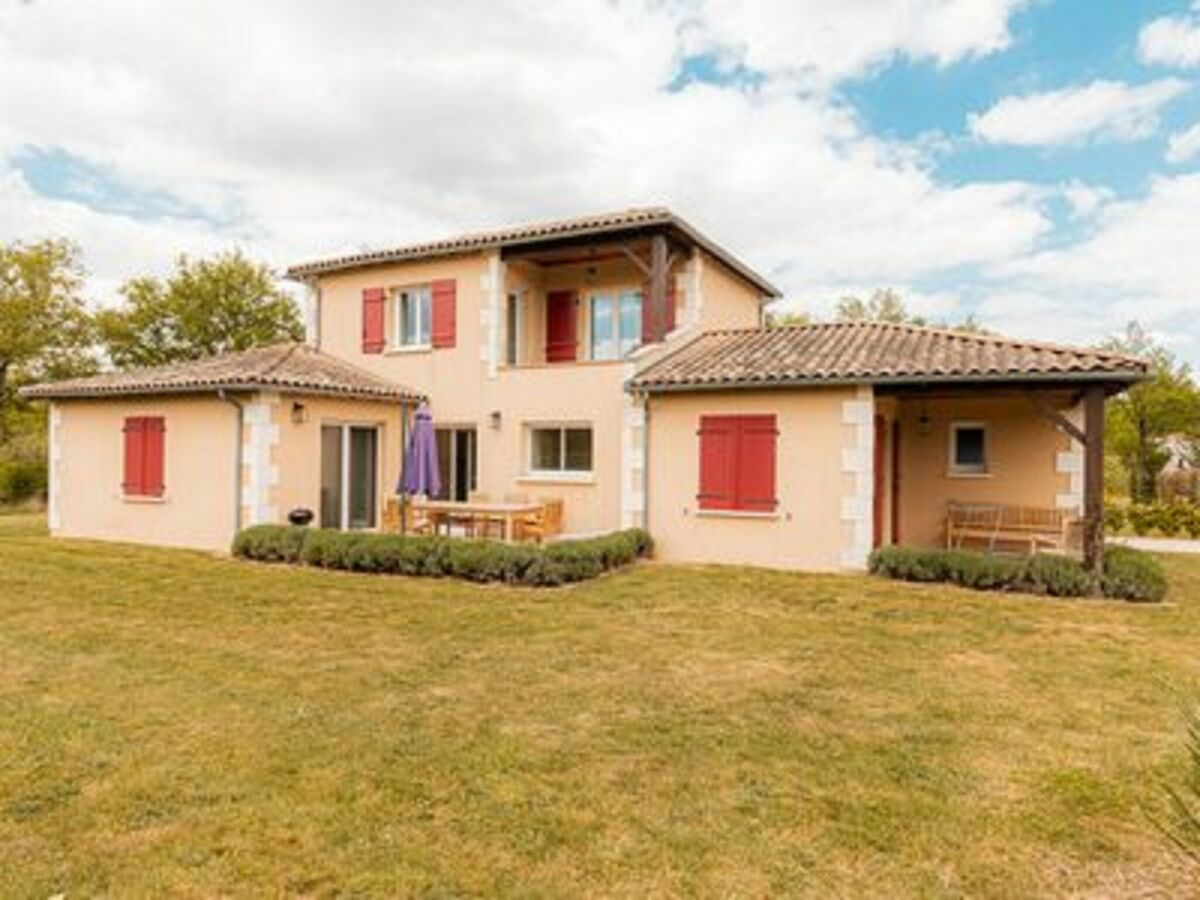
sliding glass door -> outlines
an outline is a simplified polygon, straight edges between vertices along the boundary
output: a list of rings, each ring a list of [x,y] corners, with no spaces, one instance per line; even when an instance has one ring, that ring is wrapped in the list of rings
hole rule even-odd
[[[336,425],[323,425],[321,435],[321,460],[320,523],[323,528],[368,529],[376,527],[378,503],[378,429],[370,426]]]

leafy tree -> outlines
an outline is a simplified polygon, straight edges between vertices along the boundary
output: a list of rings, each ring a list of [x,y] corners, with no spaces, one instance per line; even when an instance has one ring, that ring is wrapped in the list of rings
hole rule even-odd
[[[792,312],[768,313],[766,323],[768,327],[783,327],[808,325],[812,323],[813,319],[809,314],[798,311]]]
[[[96,362],[91,352],[92,340],[91,322],[81,294],[84,271],[78,246],[66,240],[47,239],[29,243],[0,244],[0,444],[7,443],[11,436],[10,422],[19,405],[14,392],[22,383],[81,374],[94,370]]]
[[[843,321],[867,321],[937,327],[966,333],[987,334],[987,330],[972,316],[956,324],[928,320],[922,316],[910,313],[899,293],[891,288],[877,289],[866,299],[854,296],[845,296],[839,300],[835,312],[835,319]]]
[[[181,255],[170,278],[140,277],[126,282],[120,290],[125,300],[121,307],[100,312],[96,317],[101,340],[113,364],[121,368],[177,362],[287,340],[297,340],[303,337],[303,327],[296,305],[276,284],[268,267],[245,258],[240,251],[234,251],[195,261]]]
[[[855,296],[844,296],[838,302],[835,313],[835,319],[846,321],[864,321],[898,323],[906,323],[920,325],[927,324],[923,318],[909,313],[900,295],[892,289],[877,289],[865,300]]]
[[[1177,436],[1194,447],[1200,439],[1200,390],[1192,379],[1188,366],[1179,362],[1164,348],[1156,344],[1138,323],[1131,322],[1122,336],[1110,338],[1102,346],[1106,349],[1140,356],[1150,363],[1150,377],[1108,403],[1106,421],[1108,449],[1119,459],[1129,481],[1130,498],[1137,502],[1152,502],[1155,498],[1158,477],[1171,457],[1166,440]]]

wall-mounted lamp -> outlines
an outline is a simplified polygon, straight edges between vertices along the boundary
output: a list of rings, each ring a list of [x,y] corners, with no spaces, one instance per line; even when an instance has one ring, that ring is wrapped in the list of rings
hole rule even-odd
[[[495,430],[497,430],[501,427],[502,417],[500,410],[495,410],[490,413],[489,419],[490,421],[490,427]]]
[[[932,420],[928,412],[926,400],[922,399],[920,410],[917,421],[917,430],[920,435],[928,435],[932,429]]]
[[[308,412],[307,408],[303,403],[297,402],[293,402],[291,409],[291,421],[295,424],[302,424],[308,420]]]

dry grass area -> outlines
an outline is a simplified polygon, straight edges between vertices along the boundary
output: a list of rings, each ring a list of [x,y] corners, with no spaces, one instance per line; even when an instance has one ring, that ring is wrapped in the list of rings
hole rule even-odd
[[[192,553],[48,540],[36,518],[0,518],[0,895],[461,895],[1181,896],[1200,888],[1150,824],[1165,781],[1179,778],[1184,759],[1181,705],[1200,690],[1200,559],[1170,559],[1174,602],[1162,608],[989,595],[855,578],[647,565],[573,589],[537,591],[264,567]]]

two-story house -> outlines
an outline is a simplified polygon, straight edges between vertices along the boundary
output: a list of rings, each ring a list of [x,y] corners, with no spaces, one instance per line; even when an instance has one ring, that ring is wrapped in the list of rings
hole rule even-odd
[[[1084,546],[1099,540],[1104,397],[1143,376],[1144,363],[1118,354],[886,323],[836,323],[784,328],[765,328],[763,309],[780,294],[766,279],[667,209],[645,209],[525,226],[296,265],[286,273],[305,287],[309,340],[188,363],[37,386],[25,393],[51,401],[49,523],[54,534],[226,549],[236,529],[309,508],[325,528],[377,528],[400,479],[406,434],[417,404],[428,403],[436,428],[443,496],[448,499],[529,497],[562,500],[567,535],[641,525],[650,529],[661,558],[822,569],[861,568],[873,545],[943,541],[948,508],[1018,506],[1046,513],[1035,521],[1084,520]]]

